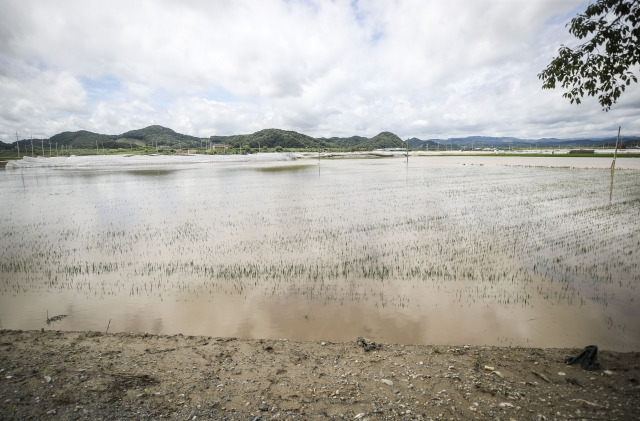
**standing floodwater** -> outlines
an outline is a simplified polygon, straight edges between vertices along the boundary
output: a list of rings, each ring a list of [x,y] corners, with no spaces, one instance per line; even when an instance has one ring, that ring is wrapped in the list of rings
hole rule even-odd
[[[222,162],[90,169],[18,168],[0,172],[0,321],[2,328],[131,331],[293,339],[354,340],[358,335],[384,342],[478,344],[577,347],[594,344],[606,349],[628,350],[640,347],[640,290],[640,170],[618,169],[611,198],[608,164],[604,169],[545,167],[544,158],[518,166],[503,166],[501,158],[421,157],[405,161],[400,159],[270,162]],[[48,314],[69,316],[49,327],[45,323]],[[580,164],[582,158],[561,158]]]

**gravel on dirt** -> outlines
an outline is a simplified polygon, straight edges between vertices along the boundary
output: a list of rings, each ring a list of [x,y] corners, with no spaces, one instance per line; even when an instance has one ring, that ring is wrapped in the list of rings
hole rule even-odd
[[[361,420],[411,419],[424,420],[621,420],[640,419],[640,352],[598,351],[600,369],[586,372],[578,364],[569,366],[564,363],[565,356],[578,354],[581,349],[553,349],[467,346],[378,344],[361,337],[345,343],[264,340],[118,333],[2,330],[0,334],[0,419],[70,419],[74,420],[153,419],[205,420],[336,419]]]

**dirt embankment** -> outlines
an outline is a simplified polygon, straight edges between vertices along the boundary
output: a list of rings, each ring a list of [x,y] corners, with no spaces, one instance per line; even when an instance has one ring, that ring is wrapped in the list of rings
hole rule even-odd
[[[640,419],[640,353],[598,352],[601,369],[590,371],[564,364],[564,356],[581,350],[460,346],[374,345],[369,342],[334,343],[275,340],[251,340],[134,334],[105,334],[93,332],[21,331],[0,331],[0,419],[173,419],[188,420],[215,419],[261,420],[274,419],[427,419],[470,420],[474,419],[531,420],[577,419],[618,420]]]

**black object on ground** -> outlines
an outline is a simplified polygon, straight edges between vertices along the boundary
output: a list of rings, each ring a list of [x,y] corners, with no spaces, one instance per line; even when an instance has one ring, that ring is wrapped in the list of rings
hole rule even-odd
[[[356,343],[357,341],[358,346],[363,347],[366,352],[374,350],[381,349],[382,345],[372,341],[370,341],[366,338],[358,337]]]
[[[571,365],[579,361],[583,370],[596,370],[601,366],[597,360],[597,346],[593,345],[589,345],[582,350],[577,356],[565,356],[565,364]]]

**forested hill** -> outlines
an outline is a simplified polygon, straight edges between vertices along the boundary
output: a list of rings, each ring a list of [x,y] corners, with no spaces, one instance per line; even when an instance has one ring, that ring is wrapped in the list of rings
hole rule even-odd
[[[227,144],[234,148],[241,148],[245,145],[254,148],[274,148],[278,146],[285,148],[327,148],[333,146],[329,143],[294,131],[288,131],[277,129],[264,129],[252,134],[227,136],[211,136],[210,140],[215,143],[223,144]]]
[[[209,149],[215,144],[224,144],[233,149],[273,149],[279,147],[286,149],[334,149],[354,151],[362,151],[386,148],[405,148],[407,143],[391,132],[382,132],[370,138],[361,136],[320,138],[316,138],[297,132],[271,128],[248,134],[202,138],[181,134],[162,126],[154,125],[141,129],[128,131],[119,135],[100,134],[87,131],[63,132],[55,135],[48,139],[20,139],[20,149],[24,151],[31,147],[32,140],[36,147],[51,143],[52,148],[88,149],[92,148],[109,149],[125,149],[151,147],[179,149]],[[492,137],[475,136],[471,137],[421,140],[415,137],[407,140],[411,149],[483,148],[488,147],[505,149],[509,148],[565,147],[610,147],[615,145],[615,137],[603,138],[590,138],[560,139],[552,138],[531,140],[511,137]],[[640,144],[640,136],[621,136],[621,143],[627,147],[633,147]],[[0,142],[0,149],[11,150],[16,149],[16,141],[9,144]]]
[[[57,143],[60,146],[76,148],[122,148],[150,146],[177,147],[201,147],[201,139],[196,137],[182,134],[176,132],[171,129],[157,125],[153,125],[142,129],[134,130],[118,135],[109,135],[99,134],[87,131],[65,132],[52,136],[49,140],[53,143]]]
[[[63,132],[44,140],[61,148],[105,148],[110,149],[138,147],[187,148],[207,148],[214,144],[225,144],[233,148],[274,148],[279,147],[293,149],[322,149],[333,148],[357,150],[371,150],[379,148],[388,148],[403,147],[403,142],[398,136],[389,132],[383,132],[371,138],[362,137],[338,138],[314,138],[297,132],[277,129],[266,129],[250,134],[226,136],[212,136],[208,138],[199,138],[178,133],[168,128],[157,125],[153,125],[142,129],[134,130],[118,135],[108,135],[95,133],[87,131]],[[30,139],[24,139],[20,141],[20,147],[25,147],[30,143]],[[15,142],[9,145],[3,144],[7,148],[16,148]],[[35,141],[40,144],[41,139]]]
[[[249,135],[223,136],[212,136],[210,139],[215,143],[225,143],[235,148],[242,147],[247,144],[252,148],[274,148],[278,146],[285,148],[311,148],[309,149],[329,148],[358,150],[370,150],[382,148],[392,148],[403,147],[403,142],[399,137],[392,133],[388,132],[383,132],[371,138],[361,137],[356,136],[347,138],[315,138],[293,131],[288,131],[277,129],[265,129]]]

